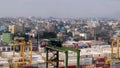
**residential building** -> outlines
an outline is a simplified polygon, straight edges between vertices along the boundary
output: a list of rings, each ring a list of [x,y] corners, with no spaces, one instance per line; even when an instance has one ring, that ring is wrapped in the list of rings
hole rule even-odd
[[[8,29],[9,29],[9,31],[13,34],[20,32],[24,32],[23,29],[23,27],[22,26],[14,25],[10,25]]]

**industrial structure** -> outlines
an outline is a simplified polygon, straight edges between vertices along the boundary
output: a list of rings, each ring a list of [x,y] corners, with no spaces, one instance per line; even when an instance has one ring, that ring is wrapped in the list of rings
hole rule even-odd
[[[117,38],[111,38],[112,42],[111,47],[111,56],[112,60],[114,58],[120,59],[120,56],[119,58],[120,54],[119,55],[120,51],[119,53],[120,48],[119,50],[120,44],[120,37],[115,37]],[[115,58],[113,54],[114,52],[114,46],[118,47],[117,48],[116,56]]]
[[[27,40],[24,39],[26,38],[20,37],[19,38],[15,38],[12,42],[13,44],[13,48],[12,57],[10,57],[8,61],[9,61],[9,68],[41,68],[82,68],[93,67],[100,68],[98,67],[105,68],[119,68],[120,57],[119,53],[120,49],[119,50],[120,41],[120,37],[112,38],[111,39],[112,43],[111,43],[110,47],[106,45],[99,48],[100,44],[99,46],[95,45],[96,46],[92,45],[91,48],[87,48],[81,49],[84,47],[77,48],[77,49],[73,47],[67,46],[63,46],[61,41],[57,39],[49,39],[41,43],[41,47],[45,49],[44,53],[40,53],[36,52],[36,54],[33,54],[34,52],[32,50],[32,42]],[[76,58],[72,59],[77,61],[72,61],[70,62],[71,58],[70,54],[71,54]],[[38,63],[37,60],[39,60],[35,58],[39,57],[40,59]],[[72,65],[74,65],[70,67],[70,63],[71,63],[74,62]],[[100,52],[96,50],[104,51],[102,52]],[[64,59],[59,59],[61,58],[63,58],[64,56]],[[8,53],[3,54],[5,55]],[[32,66],[37,65],[34,67]],[[108,50],[108,52],[105,51]],[[39,54],[41,56],[38,56]],[[62,63],[64,64],[59,64]],[[77,44],[76,42],[75,44]],[[110,51],[110,55],[109,53]],[[34,55],[38,55],[36,56]],[[45,54],[45,58],[44,56]],[[3,57],[5,57],[4,55]],[[62,57],[61,56],[62,54]]]
[[[66,47],[58,47],[50,46],[46,46],[46,60],[47,64],[46,62],[46,68],[50,68],[48,67],[48,63],[52,63],[56,62],[56,64],[52,66],[54,66],[54,68],[59,68],[59,62],[63,61],[61,60],[59,60],[59,52],[64,52],[66,57],[65,66],[65,68],[68,68],[68,51],[72,51],[77,53],[77,61],[76,68],[80,68],[79,65],[80,67],[79,63],[80,65],[80,59],[79,61],[80,57],[80,50],[72,48]],[[54,52],[53,53],[54,55],[49,59],[48,60],[49,53],[48,55],[49,51],[49,50],[53,50]]]
[[[16,57],[15,50],[16,52],[16,47],[17,47],[20,49],[18,49],[20,57],[19,58],[19,59],[14,62],[12,61],[10,61],[11,67],[12,68],[20,68],[21,65],[28,64],[26,63],[32,64],[32,42],[30,41],[26,42],[24,38],[15,38],[13,41],[13,45],[14,43],[13,48],[13,58]],[[26,48],[27,45],[29,45],[29,49],[30,48],[28,53],[27,54],[26,56],[25,52],[27,51]],[[13,67],[15,66],[11,66],[15,64],[17,66]],[[19,48],[19,47],[20,47],[21,48]],[[27,59],[28,58],[30,59]]]

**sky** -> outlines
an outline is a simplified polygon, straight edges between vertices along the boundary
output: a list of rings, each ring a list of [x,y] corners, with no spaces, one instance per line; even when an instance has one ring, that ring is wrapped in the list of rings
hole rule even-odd
[[[0,17],[18,16],[31,16],[48,17],[120,17],[120,0],[0,0]]]

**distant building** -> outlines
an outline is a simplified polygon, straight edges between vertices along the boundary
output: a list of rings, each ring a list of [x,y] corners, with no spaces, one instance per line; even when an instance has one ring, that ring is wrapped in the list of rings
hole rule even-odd
[[[58,34],[57,32],[57,37],[58,39],[62,38],[63,35],[60,31]]]
[[[3,33],[1,39],[2,37],[2,41],[8,43],[12,40],[12,36],[11,33]]]
[[[4,25],[0,25],[0,31],[5,30],[6,29]]]
[[[99,21],[95,19],[92,19],[91,21],[91,25],[94,27],[98,26],[99,25]]]
[[[9,31],[13,34],[20,32],[24,32],[23,29],[23,27],[22,26],[14,25],[10,25],[9,27]]]

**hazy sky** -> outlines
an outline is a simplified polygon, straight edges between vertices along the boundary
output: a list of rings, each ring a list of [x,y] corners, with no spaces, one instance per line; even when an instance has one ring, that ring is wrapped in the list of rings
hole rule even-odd
[[[0,0],[0,17],[11,16],[34,16],[47,17],[51,16],[56,17],[120,17],[120,0]]]

